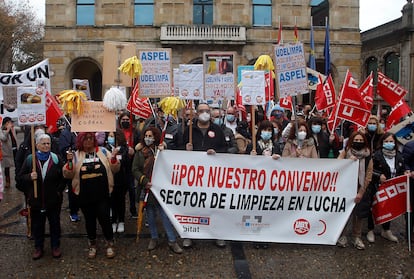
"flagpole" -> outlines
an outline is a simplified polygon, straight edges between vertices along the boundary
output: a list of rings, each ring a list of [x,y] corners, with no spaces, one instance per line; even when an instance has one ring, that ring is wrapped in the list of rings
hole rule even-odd
[[[410,183],[409,176],[408,174],[406,175],[407,179],[407,186],[406,197],[406,201],[407,209],[406,207],[407,215],[407,224],[408,242],[408,248],[410,253],[411,251],[411,214],[410,207],[411,209],[410,198]]]
[[[344,84],[341,89],[341,90],[338,103],[337,102],[338,107],[341,104],[343,93],[345,86],[345,84]],[[336,109],[335,114],[334,122],[333,125],[333,129],[335,129],[336,125],[336,123],[338,116],[339,107],[338,108],[334,108]],[[346,73],[345,82],[346,82],[348,75],[349,71],[348,69]]]

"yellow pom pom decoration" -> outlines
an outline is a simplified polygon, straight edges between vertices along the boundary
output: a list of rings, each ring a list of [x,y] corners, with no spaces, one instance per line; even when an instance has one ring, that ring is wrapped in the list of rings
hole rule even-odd
[[[127,58],[118,69],[123,73],[128,74],[131,78],[135,78],[141,75],[142,71],[142,65],[139,59],[135,56],[129,58]]]
[[[82,102],[87,101],[87,97],[85,93],[80,91],[70,90],[64,90],[59,93],[59,101],[61,102],[64,112],[68,114],[72,114],[73,113],[81,115],[83,112],[83,106]]]
[[[177,118],[177,112],[181,109],[185,107],[185,101],[177,97],[165,97],[158,103],[160,108],[161,108],[164,113],[167,114],[171,115],[175,118]]]

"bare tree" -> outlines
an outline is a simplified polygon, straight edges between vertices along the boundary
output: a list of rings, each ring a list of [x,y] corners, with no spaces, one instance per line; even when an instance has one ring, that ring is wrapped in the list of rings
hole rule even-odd
[[[33,11],[32,7],[25,2],[12,6],[4,3],[4,1],[0,1],[0,30],[2,30],[0,34],[0,72],[10,72],[13,70],[21,70],[31,66],[37,63],[43,59],[43,49],[42,40],[44,33],[44,27]]]

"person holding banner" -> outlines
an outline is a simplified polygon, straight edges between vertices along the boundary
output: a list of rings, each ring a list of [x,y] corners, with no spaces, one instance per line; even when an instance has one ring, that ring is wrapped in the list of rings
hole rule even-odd
[[[338,159],[349,159],[358,161],[359,165],[357,190],[357,194],[354,200],[356,205],[351,215],[352,223],[353,246],[359,250],[364,250],[365,246],[361,238],[362,230],[362,224],[363,218],[367,217],[367,211],[364,203],[360,203],[364,196],[365,192],[372,180],[373,164],[369,144],[363,132],[361,131],[356,131],[351,134],[344,150],[339,154]],[[338,246],[343,247],[347,247],[347,239],[345,234],[338,239]]]
[[[118,172],[120,168],[120,161],[117,159],[118,149],[111,153],[103,147],[98,147],[96,138],[94,132],[82,132],[78,134],[76,145],[77,150],[75,153],[67,152],[67,161],[63,168],[63,176],[68,179],[72,179],[72,189],[75,194],[79,196],[79,204],[84,216],[87,235],[89,242],[88,258],[96,258],[96,220],[98,219],[107,244],[106,253],[106,258],[111,258],[115,257],[113,234],[110,218],[110,195],[112,192],[114,184],[113,174]]]
[[[372,191],[371,198],[375,193],[378,186],[387,180],[404,174],[404,163],[402,155],[398,150],[396,136],[391,133],[387,132],[382,135],[379,142],[382,148],[380,148],[373,154],[373,171],[372,182],[369,189]],[[390,229],[391,222],[382,223],[382,229],[381,236],[386,239],[394,242],[398,242],[398,238],[394,235]],[[371,243],[375,242],[374,225],[372,214],[368,215],[368,227],[367,240]]]
[[[47,218],[49,223],[52,253],[53,257],[57,258],[61,257],[60,242],[61,233],[60,216],[61,208],[63,197],[63,192],[65,185],[62,174],[62,168],[63,164],[61,159],[55,153],[51,152],[51,138],[48,134],[40,133],[35,137],[36,149],[35,155],[36,169],[33,170],[32,160],[33,160],[32,154],[27,156],[19,174],[21,178],[21,190],[25,192],[31,209],[31,220],[33,235],[35,243],[35,250],[32,256],[33,260],[40,259],[43,255],[45,235],[45,223]],[[34,185],[34,181],[37,181],[37,190],[38,194],[35,198]]]
[[[137,145],[132,165],[132,172],[134,176],[138,181],[138,196],[143,196],[145,191],[150,189],[152,185],[151,182],[152,173],[157,152],[162,150],[166,147],[166,143],[161,143],[161,134],[157,127],[149,127],[144,130],[143,136]],[[149,192],[146,207],[146,214],[150,232],[151,238],[147,249],[150,251],[155,249],[158,244],[159,236],[157,228],[157,224],[156,215],[159,214],[168,239],[168,245],[173,252],[179,254],[183,252],[181,247],[177,244],[177,238],[173,227],[166,214],[159,203],[150,190]]]
[[[257,140],[256,146],[256,150],[253,150],[249,153],[252,155],[258,155],[271,156],[275,154],[281,155],[283,151],[279,149],[281,145],[275,144],[274,140],[274,130],[272,122],[271,122],[267,120],[263,120],[259,125],[257,132],[258,137]]]
[[[282,157],[303,158],[318,158],[318,156],[315,144],[308,126],[305,121],[301,120],[297,125],[299,130],[296,133],[296,128],[294,123],[290,124],[292,125],[290,131],[287,141],[285,145],[282,153]]]

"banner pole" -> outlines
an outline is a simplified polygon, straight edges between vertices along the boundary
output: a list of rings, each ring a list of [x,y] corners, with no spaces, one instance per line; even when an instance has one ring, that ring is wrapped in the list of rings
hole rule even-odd
[[[407,184],[406,199],[407,209],[406,207],[407,215],[407,224],[408,242],[408,249],[410,253],[411,251],[411,230],[412,232],[411,225],[411,215],[410,192],[410,184],[409,175],[407,175]]]
[[[32,153],[31,151],[32,159],[32,172],[36,172],[36,164],[35,151],[35,147],[34,130],[34,125],[31,125],[31,143]],[[34,194],[34,198],[36,198],[38,197],[37,186],[37,180],[33,180]]]

